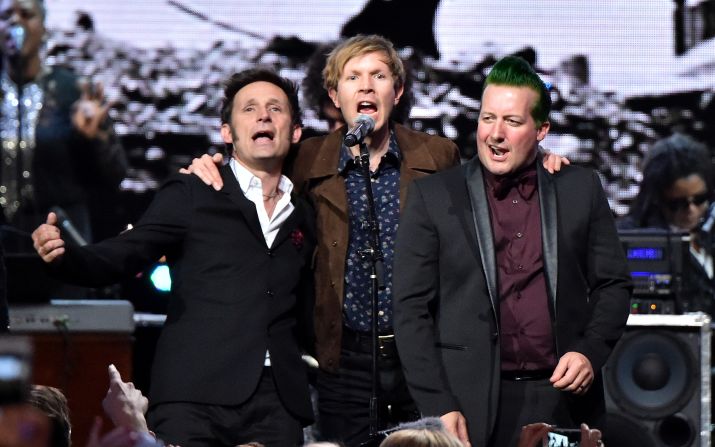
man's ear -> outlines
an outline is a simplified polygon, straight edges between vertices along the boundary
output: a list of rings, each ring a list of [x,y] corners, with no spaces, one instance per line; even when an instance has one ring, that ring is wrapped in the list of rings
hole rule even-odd
[[[221,125],[221,127],[220,132],[224,143],[228,144],[232,144],[233,142],[233,136],[229,125],[225,123]]]
[[[538,127],[537,132],[537,141],[541,142],[544,139],[548,133],[550,128],[550,123],[549,121],[545,121]]]
[[[297,144],[299,142],[302,135],[302,127],[299,125],[293,125],[292,136],[291,141],[293,144]]]
[[[395,97],[394,104],[396,105],[398,104],[400,99],[404,92],[404,83],[397,87],[395,89]]]
[[[340,106],[337,93],[337,89],[333,88],[328,89],[328,94],[336,108],[340,109]]]

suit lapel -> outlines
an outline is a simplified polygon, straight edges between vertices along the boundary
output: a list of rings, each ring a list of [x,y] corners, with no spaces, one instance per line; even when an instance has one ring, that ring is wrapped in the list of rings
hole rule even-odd
[[[292,198],[292,202],[294,206],[294,210],[293,211],[282,225],[271,247],[271,248],[276,247],[279,245],[292,234],[293,230],[299,228],[305,219],[305,211],[304,202],[295,198]]]
[[[496,258],[489,208],[485,190],[481,166],[478,158],[474,156],[474,159],[462,166],[467,184],[478,245],[488,289],[497,327],[499,326],[497,275]]]
[[[220,172],[223,180],[224,186],[220,192],[227,195],[232,202],[239,208],[251,232],[258,238],[265,241],[254,203],[245,197],[235,176],[229,165],[227,164],[220,168]]]
[[[558,254],[557,238],[558,226],[556,193],[554,180],[555,176],[550,174],[544,169],[540,156],[537,161],[537,176],[541,218],[543,257],[544,268],[546,277],[548,296],[555,311],[557,295],[556,294],[558,277]]]

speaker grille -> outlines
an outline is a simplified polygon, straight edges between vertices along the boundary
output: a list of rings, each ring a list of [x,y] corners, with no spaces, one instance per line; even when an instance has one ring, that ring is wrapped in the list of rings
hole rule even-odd
[[[606,383],[612,399],[621,408],[633,416],[655,419],[676,413],[691,399],[699,384],[700,370],[696,362],[691,348],[671,332],[660,330],[645,332],[629,332],[613,352],[613,362],[606,366]],[[696,347],[698,334],[681,334],[685,337],[696,337]]]
[[[633,315],[629,317],[627,329],[603,369],[608,417],[604,440],[605,445],[612,447],[710,447],[710,318],[704,314],[683,315]]]

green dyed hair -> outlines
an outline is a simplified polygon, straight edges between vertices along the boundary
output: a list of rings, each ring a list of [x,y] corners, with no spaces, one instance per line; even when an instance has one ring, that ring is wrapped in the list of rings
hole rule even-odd
[[[506,56],[498,61],[493,67],[486,78],[484,84],[484,89],[491,84],[496,85],[518,87],[527,87],[538,93],[539,98],[531,110],[531,115],[536,123],[537,127],[548,120],[549,115],[551,108],[551,98],[548,90],[545,84],[527,61],[520,57],[514,56]]]

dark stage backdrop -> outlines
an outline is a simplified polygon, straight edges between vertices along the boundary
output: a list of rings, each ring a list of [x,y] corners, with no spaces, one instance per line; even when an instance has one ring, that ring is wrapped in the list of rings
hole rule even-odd
[[[715,0],[614,0],[602,3],[577,0],[369,0],[274,0],[256,3],[245,0],[46,0],[50,36],[46,48],[50,63],[69,66],[88,79],[102,82],[115,107],[111,112],[130,158],[131,170],[118,200],[99,203],[96,208],[97,235],[104,238],[138,217],[165,176],[200,153],[224,149],[218,134],[221,82],[233,72],[258,64],[277,67],[283,75],[303,84],[314,53],[324,44],[354,33],[382,33],[398,44],[412,71],[412,105],[407,122],[415,128],[455,139],[466,159],[474,154],[474,133],[482,82],[494,60],[515,52],[527,58],[553,86],[552,132],[543,145],[577,163],[593,167],[600,173],[614,213],[625,214],[640,182],[639,163],[653,141],[679,129],[715,147]],[[314,109],[315,81],[303,87],[306,135],[324,132],[327,128]]]

